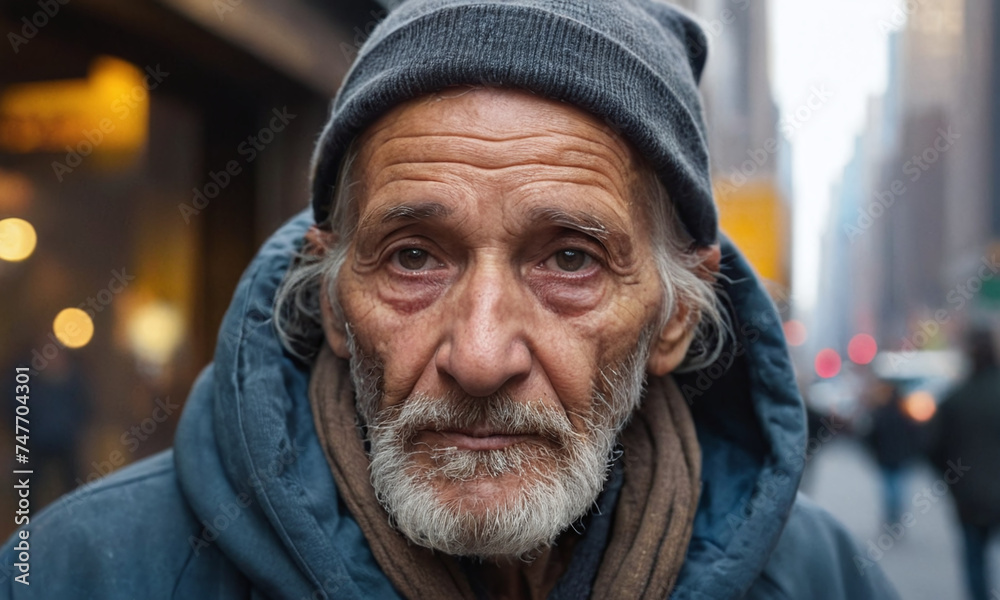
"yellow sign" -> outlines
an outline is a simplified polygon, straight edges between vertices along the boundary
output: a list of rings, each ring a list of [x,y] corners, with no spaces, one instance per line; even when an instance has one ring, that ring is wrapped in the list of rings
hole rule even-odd
[[[788,216],[786,207],[772,182],[768,180],[746,181],[740,185],[724,180],[715,180],[715,194],[720,216],[720,228],[740,249],[759,275],[765,279],[783,286],[788,286]]]
[[[129,63],[112,57],[100,57],[94,61],[86,79],[49,81],[6,86],[0,96],[0,150],[15,153],[46,152],[67,153],[69,162],[99,151],[135,151],[145,144],[148,132],[149,92],[160,82],[154,73],[147,74]]]

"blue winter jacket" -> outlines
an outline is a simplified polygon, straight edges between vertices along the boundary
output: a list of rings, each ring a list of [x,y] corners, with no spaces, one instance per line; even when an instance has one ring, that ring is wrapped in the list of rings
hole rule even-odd
[[[242,277],[220,331],[214,361],[198,378],[185,405],[173,448],[68,494],[29,522],[30,586],[19,583],[17,533],[3,547],[0,598],[39,599],[277,598],[293,600],[400,597],[374,559],[363,533],[341,500],[318,440],[307,396],[308,369],[284,352],[271,325],[273,295],[312,218],[304,212],[270,238]],[[805,421],[775,307],[735,248],[724,245],[723,269],[738,339],[721,366],[677,378],[691,402],[703,455],[701,498],[687,559],[671,597],[681,599],[865,600],[897,597],[876,566],[866,560],[844,529],[827,514],[796,494],[806,445]]]

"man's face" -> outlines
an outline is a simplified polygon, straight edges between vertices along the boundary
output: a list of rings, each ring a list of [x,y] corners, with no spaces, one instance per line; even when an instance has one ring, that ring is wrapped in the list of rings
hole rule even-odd
[[[630,148],[598,120],[573,107],[513,90],[481,89],[418,99],[394,109],[365,132],[357,161],[359,222],[337,282],[337,295],[347,327],[331,335],[331,344],[342,358],[351,354],[360,412],[369,426],[375,489],[401,529],[415,541],[453,553],[486,555],[531,549],[533,544],[489,545],[506,534],[489,527],[498,514],[546,512],[563,529],[588,510],[604,482],[607,453],[639,397],[651,343],[655,354],[662,294],[643,211],[632,198],[636,161]],[[412,527],[405,522],[424,512],[447,515],[467,532],[464,542],[435,541],[421,529],[445,527],[440,521]],[[585,497],[563,498],[559,510],[546,505],[556,495]],[[554,535],[547,531],[534,544],[550,542]]]

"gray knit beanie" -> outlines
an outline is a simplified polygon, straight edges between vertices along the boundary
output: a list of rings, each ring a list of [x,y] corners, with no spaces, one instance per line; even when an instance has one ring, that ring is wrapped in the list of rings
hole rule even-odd
[[[717,219],[713,201],[705,130],[697,87],[706,56],[706,34],[688,15],[660,0],[407,0],[398,4],[366,40],[333,103],[332,116],[321,136],[313,160],[312,203],[317,224],[328,219],[339,165],[351,140],[389,109],[409,99],[461,84],[485,84],[525,89],[549,98],[568,102],[603,118],[645,157],[661,177],[685,227],[698,245],[710,245],[716,241]]]

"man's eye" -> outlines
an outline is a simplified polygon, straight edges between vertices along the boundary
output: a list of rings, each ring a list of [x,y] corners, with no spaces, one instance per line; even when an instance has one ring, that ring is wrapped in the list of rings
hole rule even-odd
[[[548,259],[545,266],[566,272],[575,272],[588,267],[592,265],[594,260],[591,255],[581,250],[575,249],[565,249],[557,252]]]
[[[405,248],[396,252],[394,256],[394,260],[401,269],[411,271],[417,271],[426,269],[430,260],[430,256],[428,252],[418,248]]]

